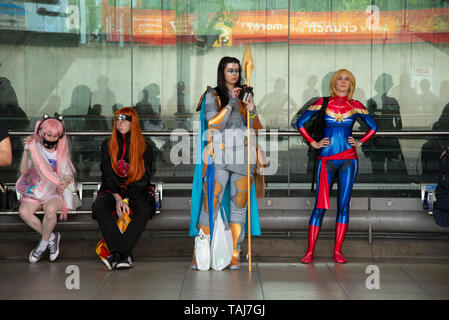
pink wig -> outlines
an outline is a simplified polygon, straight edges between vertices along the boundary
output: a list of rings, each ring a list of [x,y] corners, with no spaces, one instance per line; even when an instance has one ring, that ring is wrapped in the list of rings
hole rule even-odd
[[[64,127],[63,122],[55,118],[49,118],[42,120],[38,120],[35,127],[35,131],[32,142],[29,145],[31,157],[33,164],[42,178],[58,186],[62,180],[61,178],[66,175],[74,176],[76,172],[71,160],[69,151],[67,138],[64,132]],[[42,140],[42,135],[44,132],[60,136],[58,143],[55,148],[57,148],[57,175],[56,175],[48,162],[42,156],[38,148],[36,143]],[[68,210],[63,201],[63,212]],[[66,172],[61,172],[61,170],[64,166],[62,165],[65,164]]]

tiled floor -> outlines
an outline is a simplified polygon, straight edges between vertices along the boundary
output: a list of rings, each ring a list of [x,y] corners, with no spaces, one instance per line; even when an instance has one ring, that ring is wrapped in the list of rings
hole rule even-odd
[[[295,263],[252,262],[252,273],[248,272],[247,264],[243,263],[240,271],[191,271],[189,261],[169,260],[139,260],[134,268],[127,270],[108,272],[98,260],[89,259],[79,260],[67,260],[61,259],[56,262],[41,261],[33,265],[23,261],[0,261],[0,299],[89,299],[101,299],[204,300],[281,300],[324,299],[328,300],[391,299],[449,299],[449,262],[401,261],[375,262],[353,261],[344,265],[339,265],[326,261],[318,261],[310,265]],[[368,266],[374,266],[375,272],[367,270]],[[367,289],[377,283],[379,288]],[[67,289],[79,284],[79,288]]]

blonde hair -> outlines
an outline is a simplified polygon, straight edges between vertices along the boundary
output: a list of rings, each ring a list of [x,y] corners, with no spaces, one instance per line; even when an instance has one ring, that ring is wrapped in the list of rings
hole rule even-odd
[[[356,81],[354,76],[349,70],[345,69],[338,69],[332,76],[329,85],[329,91],[331,96],[333,96],[337,95],[336,92],[336,82],[338,78],[341,74],[345,73],[349,76],[350,82],[350,86],[349,91],[347,95],[348,99],[351,100],[353,96],[356,85]]]

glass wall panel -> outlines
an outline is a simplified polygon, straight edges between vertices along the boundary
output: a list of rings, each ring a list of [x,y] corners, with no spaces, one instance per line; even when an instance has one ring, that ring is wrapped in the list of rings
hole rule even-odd
[[[142,126],[156,153],[155,179],[187,188],[193,176],[194,145],[198,123],[197,102],[208,86],[215,86],[217,65],[222,56],[234,56],[243,61],[246,44],[250,46],[255,67],[250,80],[261,122],[272,136],[259,136],[273,165],[266,178],[268,192],[292,194],[307,189],[312,176],[313,164],[309,147],[296,133],[291,121],[319,96],[329,95],[328,85],[331,74],[339,68],[352,70],[358,83],[353,97],[363,103],[377,121],[379,133],[358,152],[360,166],[356,189],[364,183],[373,185],[383,183],[409,186],[436,180],[438,154],[447,143],[447,136],[432,136],[431,132],[448,131],[449,107],[449,2],[441,0],[324,0],[310,1],[268,0],[264,1],[232,0],[70,0],[22,1],[0,0],[0,119],[11,132],[14,161],[12,166],[0,169],[1,179],[13,183],[18,175],[18,166],[22,154],[24,133],[33,131],[36,122],[44,113],[64,115],[78,177],[82,181],[99,181],[99,146],[112,129],[112,113],[122,106],[133,106],[139,113]],[[189,141],[188,155],[179,160],[175,151],[183,137]],[[359,138],[367,129],[364,123],[357,123],[354,128]],[[88,136],[76,133],[101,131],[104,135]],[[184,136],[169,136],[173,130],[181,130]]]

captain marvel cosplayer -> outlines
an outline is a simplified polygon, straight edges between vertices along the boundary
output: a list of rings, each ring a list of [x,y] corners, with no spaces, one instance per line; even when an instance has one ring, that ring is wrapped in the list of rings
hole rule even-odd
[[[315,141],[306,130],[304,126],[312,117],[320,111],[324,99],[320,98],[307,109],[296,122],[297,129],[305,139],[314,149],[318,149],[317,176],[316,184],[317,188],[315,206],[309,222],[308,250],[300,262],[306,264],[312,262],[316,243],[326,209],[329,209],[329,194],[336,177],[338,181],[337,220],[333,260],[337,263],[346,263],[347,259],[341,254],[341,248],[347,231],[349,220],[349,206],[352,189],[358,170],[358,159],[356,149],[360,147],[376,133],[377,125],[373,118],[359,101],[352,99],[356,84],[353,74],[345,69],[340,69],[333,74],[329,84],[330,98],[324,115],[323,134],[323,140]],[[361,118],[371,129],[359,140],[355,140],[352,136],[352,128],[357,118]]]

